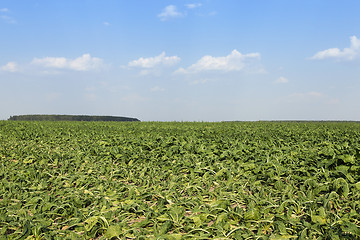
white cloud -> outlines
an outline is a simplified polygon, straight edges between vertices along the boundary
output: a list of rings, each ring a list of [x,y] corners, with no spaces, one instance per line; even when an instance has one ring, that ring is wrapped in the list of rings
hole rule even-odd
[[[161,92],[165,91],[165,89],[158,86],[156,86],[152,88],[149,90],[152,92]]]
[[[10,24],[16,24],[17,22],[15,19],[9,16],[5,15],[1,15],[0,18],[4,20],[6,22]]]
[[[319,60],[330,58],[341,60],[352,60],[359,56],[360,56],[360,40],[355,36],[351,36],[350,39],[351,44],[349,48],[343,48],[345,49],[341,50],[338,48],[332,48],[318,52],[310,59]]]
[[[215,57],[208,55],[203,57],[194,64],[189,67],[185,69],[181,68],[176,71],[176,73],[196,73],[206,71],[224,71],[222,72],[239,71],[244,70],[248,65],[251,60],[260,60],[260,53],[255,53],[243,54],[237,51],[238,50],[233,50],[229,55],[222,57]]]
[[[288,83],[288,79],[282,76],[280,77],[277,79],[276,79],[275,83]]]
[[[62,57],[54,58],[56,57],[45,57],[45,58],[38,59],[40,58],[34,58],[31,63],[36,65],[40,65],[44,67],[55,68],[66,68],[68,65],[68,61],[66,58]]]
[[[31,63],[32,64],[47,68],[64,69],[68,69],[78,71],[83,71],[96,70],[100,69],[104,66],[103,64],[103,60],[99,58],[89,56],[91,55],[89,54],[85,54],[75,59],[69,59],[62,57],[52,57],[38,58],[34,58]]]
[[[17,72],[18,70],[18,66],[16,62],[8,62],[7,64],[1,67],[0,66],[0,70],[10,72]]]
[[[159,66],[163,65],[164,66],[172,66],[176,64],[181,60],[180,57],[176,56],[166,56],[166,54],[167,53],[163,52],[159,55],[154,57],[144,58],[142,57],[136,60],[134,60],[128,63],[128,66],[131,67],[138,67],[142,68],[149,69]]]
[[[172,18],[182,17],[183,15],[183,13],[179,12],[176,7],[177,6],[171,5],[167,6],[166,6],[160,14],[158,14],[158,18],[159,16],[160,20],[165,21]]]
[[[110,23],[105,21],[104,23],[103,21],[104,26],[110,26]]]
[[[15,19],[7,15],[11,12],[10,11],[8,8],[1,8],[0,11],[1,14],[2,12],[2,15],[0,15],[0,18],[6,22],[10,24],[15,24],[18,22]]]
[[[200,7],[203,5],[200,3],[192,3],[190,4],[185,4],[186,7],[190,9],[194,9],[195,8]]]

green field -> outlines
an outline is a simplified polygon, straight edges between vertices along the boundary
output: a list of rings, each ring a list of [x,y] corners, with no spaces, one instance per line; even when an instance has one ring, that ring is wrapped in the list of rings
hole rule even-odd
[[[22,122],[0,121],[0,239],[318,239],[360,239],[360,123],[305,122],[288,122],[168,123],[130,122],[122,123],[106,122]]]

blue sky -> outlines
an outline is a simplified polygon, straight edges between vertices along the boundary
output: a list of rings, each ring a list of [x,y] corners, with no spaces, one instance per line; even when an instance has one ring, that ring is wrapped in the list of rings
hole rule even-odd
[[[144,121],[295,120],[360,120],[360,1],[356,0],[265,0],[202,0],[196,1],[174,0],[131,0],[93,0],[69,1],[1,0],[0,8],[0,119],[21,114],[74,114],[123,116],[136,117]]]

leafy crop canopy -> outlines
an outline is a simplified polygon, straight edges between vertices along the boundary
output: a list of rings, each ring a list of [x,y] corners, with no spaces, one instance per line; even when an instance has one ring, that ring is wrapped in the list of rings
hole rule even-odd
[[[154,123],[46,122],[24,122],[2,121],[0,127],[0,239],[360,239],[360,233],[360,138],[360,125],[356,123],[278,123],[274,122],[232,123]]]

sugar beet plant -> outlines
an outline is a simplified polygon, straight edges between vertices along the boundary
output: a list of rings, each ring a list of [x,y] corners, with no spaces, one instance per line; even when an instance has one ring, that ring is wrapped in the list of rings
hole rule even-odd
[[[244,123],[170,123],[36,122],[15,122],[1,121],[0,126],[0,239],[206,239],[360,239],[360,125],[356,123],[283,123],[262,122]]]

